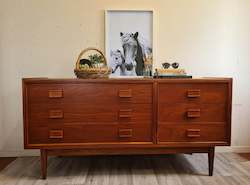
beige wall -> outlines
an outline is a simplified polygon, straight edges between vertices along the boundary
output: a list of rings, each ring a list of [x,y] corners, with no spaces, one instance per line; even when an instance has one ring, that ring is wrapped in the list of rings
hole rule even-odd
[[[2,52],[2,47],[1,40],[2,42],[1,32],[1,28],[0,31],[0,150],[1,152],[3,141],[3,137],[4,139],[3,132],[3,91],[2,93],[3,86],[3,82],[2,77],[3,79],[2,71],[3,67],[2,63],[3,65]],[[1,16],[1,7],[0,9],[0,18]]]
[[[3,131],[0,136],[0,140],[3,144],[0,155],[22,153],[23,146],[22,119],[21,77],[62,77],[67,78],[74,77],[73,70],[76,57],[80,50],[89,46],[94,46],[104,50],[104,9],[154,9],[157,17],[156,36],[156,57],[155,64],[158,65],[162,62],[171,60],[180,62],[182,66],[186,68],[189,73],[195,76],[225,76],[234,77],[233,134],[232,145],[243,147],[250,146],[250,108],[249,84],[250,78],[249,68],[250,64],[249,44],[250,40],[250,0],[129,0],[123,1],[113,0],[0,0],[0,49],[1,74],[2,120]]]
[[[3,140],[2,142],[3,136],[3,128],[2,117],[3,119],[2,110],[2,96],[0,91],[0,150],[2,148]]]

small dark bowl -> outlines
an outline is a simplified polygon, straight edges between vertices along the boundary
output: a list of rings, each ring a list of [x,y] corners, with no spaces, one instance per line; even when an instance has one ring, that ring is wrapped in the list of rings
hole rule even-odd
[[[176,63],[176,62],[172,64],[172,66],[175,70],[176,69],[179,67],[179,63]]]
[[[166,62],[167,63],[162,63],[162,65],[164,69],[168,69],[169,68],[171,64]]]

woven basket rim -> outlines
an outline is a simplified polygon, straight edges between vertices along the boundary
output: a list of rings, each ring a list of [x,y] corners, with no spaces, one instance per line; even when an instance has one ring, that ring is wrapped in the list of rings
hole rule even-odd
[[[104,68],[87,68],[75,69],[75,71],[104,71],[111,70],[111,69],[107,67],[102,67]]]

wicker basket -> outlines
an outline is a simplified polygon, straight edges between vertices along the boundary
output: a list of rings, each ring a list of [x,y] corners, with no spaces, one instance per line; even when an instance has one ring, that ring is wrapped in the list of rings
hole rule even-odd
[[[111,69],[107,67],[107,62],[106,58],[102,52],[98,49],[94,48],[86,48],[80,53],[77,60],[75,69],[74,71],[77,78],[89,78],[93,79],[100,78],[108,78],[111,73]],[[80,68],[80,61],[85,53],[89,52],[90,51],[94,51],[98,52],[103,58],[104,60],[104,67],[92,68]]]

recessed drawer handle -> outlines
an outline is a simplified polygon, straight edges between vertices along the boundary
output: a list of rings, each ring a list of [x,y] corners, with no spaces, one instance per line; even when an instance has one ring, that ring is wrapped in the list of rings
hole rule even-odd
[[[131,138],[132,136],[132,134],[133,130],[131,129],[119,129],[119,130],[118,134],[120,138]]]
[[[130,89],[126,89],[128,90],[119,90],[119,97],[122,98],[131,98],[132,96],[132,90]]]
[[[65,116],[64,115],[62,110],[50,110],[49,113],[49,118],[52,119],[61,119]]]
[[[192,138],[199,138],[201,136],[198,134],[187,134],[187,137]]]
[[[55,90],[49,90],[48,93],[48,97],[51,98],[63,98],[63,90],[62,89],[59,89]]]
[[[120,118],[131,118],[132,116],[132,110],[130,109],[126,109],[128,110],[120,110],[119,115]]]
[[[201,117],[201,110],[199,109],[188,109],[187,113],[187,117],[190,118],[197,118]]]
[[[62,139],[63,137],[63,130],[50,130],[49,133],[49,139]]]
[[[193,90],[188,90],[187,93],[187,97],[190,98],[199,98],[201,95],[201,90],[197,89],[191,89]]]
[[[187,129],[187,137],[192,138],[196,138],[200,137],[200,129]]]

